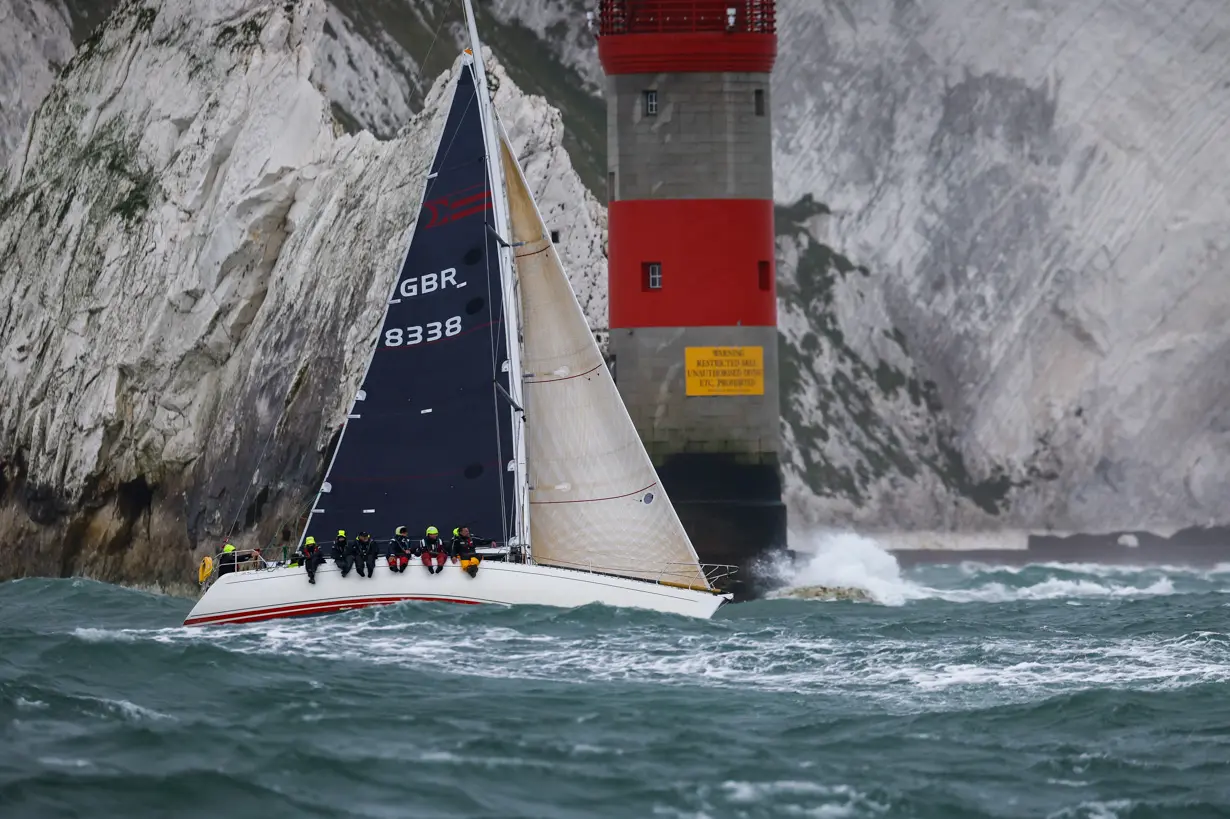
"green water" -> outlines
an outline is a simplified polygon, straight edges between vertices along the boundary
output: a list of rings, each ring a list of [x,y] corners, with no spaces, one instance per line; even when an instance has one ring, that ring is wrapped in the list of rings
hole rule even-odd
[[[1230,573],[1040,566],[1017,570],[952,565],[879,579],[881,597],[899,605],[770,600],[725,607],[708,623],[597,607],[571,611],[408,604],[323,618],[208,629],[178,627],[191,602],[78,580],[23,580],[0,585],[0,816],[5,817],[655,817],[1230,817]]]

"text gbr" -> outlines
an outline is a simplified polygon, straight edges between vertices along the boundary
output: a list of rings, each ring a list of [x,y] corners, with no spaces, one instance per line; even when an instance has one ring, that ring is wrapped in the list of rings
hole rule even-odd
[[[442,322],[435,321],[403,328],[397,327],[387,329],[384,333],[384,346],[389,347],[410,346],[425,342],[432,342],[444,337],[457,336],[461,331],[461,316],[453,316]],[[439,272],[407,277],[398,286],[398,294],[403,298],[413,298],[449,288],[460,288],[466,286],[466,282],[456,280],[457,268],[448,268]],[[401,299],[396,299],[392,303],[400,303]]]

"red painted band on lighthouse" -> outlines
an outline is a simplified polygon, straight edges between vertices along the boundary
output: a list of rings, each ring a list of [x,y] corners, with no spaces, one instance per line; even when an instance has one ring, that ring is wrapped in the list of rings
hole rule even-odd
[[[756,73],[771,73],[777,53],[777,37],[771,34],[755,34],[698,32],[682,34],[653,33],[606,36],[598,39],[599,56],[606,75],[669,73],[741,72]]]
[[[775,242],[773,204],[771,200],[741,199],[616,200],[609,207],[609,303],[611,328],[677,327],[776,326],[775,269]],[[658,265],[656,278],[651,277],[651,265]]]

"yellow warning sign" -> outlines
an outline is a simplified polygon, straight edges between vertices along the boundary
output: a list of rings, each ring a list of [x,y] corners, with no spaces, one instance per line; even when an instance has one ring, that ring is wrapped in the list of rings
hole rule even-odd
[[[764,395],[764,376],[763,347],[759,346],[741,347],[685,347],[686,379],[686,396],[715,396]]]

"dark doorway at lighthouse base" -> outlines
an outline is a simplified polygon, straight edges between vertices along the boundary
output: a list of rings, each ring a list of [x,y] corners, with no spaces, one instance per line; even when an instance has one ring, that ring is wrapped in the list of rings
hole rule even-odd
[[[729,588],[741,600],[757,596],[769,588],[756,577],[755,567],[763,560],[785,555],[787,542],[787,512],[781,498],[781,480],[776,463],[750,464],[729,455],[705,453],[681,453],[668,456],[657,467],[658,474],[702,563],[731,564],[740,568]]]

